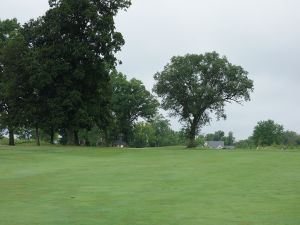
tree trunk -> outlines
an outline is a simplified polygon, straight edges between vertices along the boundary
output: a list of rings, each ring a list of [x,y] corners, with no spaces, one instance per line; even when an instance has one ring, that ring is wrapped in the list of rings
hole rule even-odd
[[[15,145],[14,136],[14,130],[13,129],[9,129],[9,144],[10,146],[14,146]]]
[[[40,146],[40,142],[39,129],[38,125],[36,125],[36,130],[35,128],[36,132],[36,142],[37,146]]]
[[[104,139],[101,144],[102,146],[111,147],[112,144],[111,143],[110,137],[108,132],[106,129],[104,132]]]
[[[196,137],[195,133],[190,132],[189,135],[189,142],[187,147],[189,148],[193,148],[197,147],[196,143],[195,142],[195,135]]]
[[[78,146],[80,145],[79,141],[79,137],[78,133],[79,133],[77,129],[75,132],[74,130],[74,143],[77,147]]]
[[[75,140],[74,136],[75,138],[74,133],[74,129],[70,128],[68,128],[66,129],[67,141],[67,145],[75,145]]]
[[[187,147],[189,148],[193,148],[197,147],[197,145],[195,141],[196,132],[197,128],[197,121],[195,118],[193,122],[191,125],[190,130],[188,135],[189,141],[189,142]]]
[[[53,146],[54,142],[54,129],[51,125],[50,138],[50,142]]]

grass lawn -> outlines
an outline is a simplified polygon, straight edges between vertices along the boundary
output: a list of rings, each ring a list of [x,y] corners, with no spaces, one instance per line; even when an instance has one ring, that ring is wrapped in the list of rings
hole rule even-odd
[[[252,225],[300,225],[300,150],[288,151],[222,151],[184,150],[184,148],[168,148],[157,150],[127,150],[84,148],[43,147],[1,147],[0,148],[0,225]]]

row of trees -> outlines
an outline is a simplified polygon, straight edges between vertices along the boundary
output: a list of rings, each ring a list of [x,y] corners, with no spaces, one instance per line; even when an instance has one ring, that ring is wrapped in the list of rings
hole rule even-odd
[[[136,143],[140,142],[138,133],[144,133],[150,125],[155,131],[155,127],[151,122],[157,113],[158,101],[148,92],[140,81],[135,79],[129,80],[122,74],[115,71],[117,60],[114,54],[119,51],[124,43],[123,37],[115,28],[114,17],[119,10],[126,9],[131,5],[130,0],[107,0],[103,1],[73,0],[49,0],[50,9],[42,17],[28,22],[21,26],[16,20],[10,20],[0,21],[0,123],[3,129],[8,129],[10,144],[14,145],[14,134],[19,130],[36,130],[34,135],[39,145],[41,132],[49,135],[50,143],[54,142],[55,134],[59,133],[62,137],[62,142],[70,145],[79,144],[81,135],[88,139],[90,130],[97,130],[102,137],[102,142],[107,144],[112,143],[121,132],[126,142]],[[226,57],[221,57],[216,51],[199,55],[193,54],[182,56],[173,57],[163,70],[153,75],[156,82],[153,90],[162,101],[162,108],[170,111],[171,116],[179,116],[180,121],[184,124],[190,148],[196,146],[195,138],[202,127],[210,123],[213,113],[219,118],[226,118],[225,111],[225,104],[232,102],[250,101],[250,94],[253,90],[253,81],[247,78],[248,73],[240,66],[231,64]],[[147,145],[159,145],[157,140],[151,142],[148,134]],[[140,119],[144,119],[146,123],[136,123]],[[88,144],[91,140],[85,140]]]
[[[162,116],[158,114],[152,119],[148,122],[139,122],[135,124],[133,131],[133,135],[131,141],[129,145],[133,147],[160,147],[165,146],[186,145],[186,137],[183,131],[177,132],[172,130],[170,127],[169,121]]]
[[[300,146],[300,134],[293,131],[285,130],[283,126],[277,123],[272,120],[267,120],[265,121],[259,121],[254,128],[253,133],[248,139],[242,140],[236,142],[234,137],[233,132],[229,132],[227,136],[226,136],[224,131],[220,130],[213,133],[209,133],[205,135],[199,135],[196,139],[196,143],[202,146],[207,141],[224,141],[225,146],[234,146],[237,148],[253,148],[271,146]]]
[[[229,132],[227,136],[226,136],[224,131],[219,130],[214,133],[208,134],[205,135],[205,141],[224,141],[225,146],[233,146],[235,142],[235,138],[232,131]]]
[[[272,120],[268,120],[264,121],[260,121],[255,127],[252,136],[245,140],[242,140],[236,143],[236,147],[241,148],[252,148],[262,146],[262,147],[267,146],[278,145],[291,146],[295,146],[300,145],[300,135],[293,131],[284,130],[284,127],[281,125],[276,123]]]
[[[115,30],[114,17],[119,10],[128,8],[131,2],[126,0],[89,1],[83,0],[74,1],[63,0],[49,0],[50,8],[45,15],[35,20],[30,21],[21,26],[16,19],[0,21],[0,120],[2,128],[9,131],[9,144],[14,145],[14,135],[19,128],[35,128],[37,144],[39,144],[39,135],[40,129],[49,134],[52,144],[56,132],[60,132],[65,137],[68,144],[79,144],[79,130],[84,129],[90,129],[95,125],[109,135],[107,131],[108,124],[114,119],[111,108],[111,89],[110,74],[114,69],[117,61],[114,55],[124,43],[122,35]]]
[[[273,120],[268,120],[264,121],[259,121],[255,127],[252,135],[247,139],[236,142],[233,133],[231,131],[226,135],[224,131],[220,130],[213,133],[209,133],[204,135],[198,135],[195,140],[196,146],[204,146],[206,141],[223,141],[226,146],[235,146],[238,148],[251,148],[271,146],[300,146],[300,135],[293,131],[285,130],[283,126],[274,122]],[[137,125],[134,131],[134,135],[137,144],[131,145],[137,147],[154,146],[179,145],[186,144],[186,133],[187,131],[183,130],[179,132],[175,132],[170,129],[168,125],[168,121],[159,117],[149,123],[142,122]],[[155,132],[156,123],[161,125],[156,128],[167,128],[160,132]],[[161,143],[161,145],[156,145],[155,138],[160,138],[160,141],[156,143]],[[166,142],[162,141],[165,139],[165,138],[171,142]]]

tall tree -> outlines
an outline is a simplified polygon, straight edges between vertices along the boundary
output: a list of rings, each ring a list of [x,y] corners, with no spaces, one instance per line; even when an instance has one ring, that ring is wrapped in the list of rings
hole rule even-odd
[[[247,78],[247,73],[242,67],[231,64],[226,57],[220,57],[218,53],[214,52],[199,55],[191,54],[183,56],[173,57],[170,63],[166,65],[163,71],[155,74],[154,77],[156,83],[153,89],[162,99],[162,107],[166,110],[171,110],[171,115],[180,117],[180,120],[187,125],[189,142],[188,147],[195,147],[195,136],[199,131],[200,127],[205,125],[211,121],[211,114],[215,113],[218,118],[226,118],[224,108],[226,103],[248,101],[250,100],[250,93],[253,89],[253,81]]]
[[[153,128],[150,123],[142,122],[136,122],[138,123],[134,124],[133,133],[132,137],[130,141],[130,146],[138,148],[142,148],[152,146],[150,145],[155,145],[155,132]]]
[[[24,69],[24,58],[26,58],[27,49],[23,38],[20,34],[20,26],[15,18],[12,20],[8,20],[0,21],[0,115],[1,125],[3,129],[8,129],[9,135],[9,145],[14,145],[14,136],[15,130],[24,120],[22,108],[24,105],[23,98],[26,91],[24,88],[24,79],[23,81],[22,76]]]
[[[130,0],[109,0],[103,1],[75,0],[49,0],[50,8],[45,15],[36,21],[32,21],[24,27],[33,35],[28,35],[29,45],[36,49],[37,65],[40,65],[41,71],[34,74],[35,78],[38,82],[38,95],[40,99],[48,98],[48,104],[44,108],[48,110],[50,121],[51,131],[54,128],[65,128],[67,135],[68,144],[78,144],[78,131],[82,128],[91,128],[95,122],[100,127],[105,127],[109,116],[109,103],[110,99],[109,72],[114,68],[116,61],[114,54],[119,51],[124,42],[122,35],[115,30],[114,17],[120,9],[125,9],[130,6]],[[56,115],[60,120],[55,120]]]
[[[48,48],[45,42],[44,22],[43,18],[39,18],[36,20],[31,20],[22,27],[21,32],[24,37],[29,53],[27,57],[26,68],[24,76],[27,76],[27,89],[30,94],[25,98],[26,104],[25,112],[27,117],[27,127],[35,128],[35,137],[39,146],[39,130],[42,129],[49,134],[52,145],[54,141],[54,133],[62,126],[64,119],[64,112],[59,95],[56,88],[57,86],[56,82],[53,76],[57,71],[55,68],[55,61],[57,60],[55,54],[51,55],[50,48]]]

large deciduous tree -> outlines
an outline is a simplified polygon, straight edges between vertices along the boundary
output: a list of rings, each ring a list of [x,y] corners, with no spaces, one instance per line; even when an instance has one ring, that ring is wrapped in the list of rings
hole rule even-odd
[[[28,44],[34,51],[40,70],[33,74],[31,80],[35,81],[34,85],[37,89],[37,94],[36,99],[47,99],[47,104],[42,108],[47,109],[49,120],[42,123],[48,125],[53,135],[53,128],[64,128],[66,131],[68,144],[78,144],[78,129],[91,128],[95,123],[102,128],[106,126],[109,115],[109,103],[111,96],[109,81],[109,73],[115,66],[116,62],[115,53],[119,51],[124,42],[122,35],[115,30],[114,17],[119,10],[128,8],[130,4],[130,0],[100,0],[96,1],[84,0],[49,0],[50,8],[45,15],[36,21],[32,21],[24,26],[25,33]]]
[[[154,77],[156,83],[153,89],[162,100],[162,107],[166,110],[171,110],[171,115],[179,116],[181,121],[186,124],[188,131],[188,136],[189,142],[188,147],[195,147],[195,136],[199,131],[200,127],[205,125],[210,122],[212,113],[215,113],[218,118],[226,118],[224,108],[226,103],[248,101],[250,100],[250,93],[253,89],[253,81],[247,78],[248,73],[240,66],[233,65],[228,61],[226,57],[220,57],[218,53],[214,52],[199,55],[193,54],[182,56],[173,57],[170,63],[166,65],[163,71],[155,74]]]

